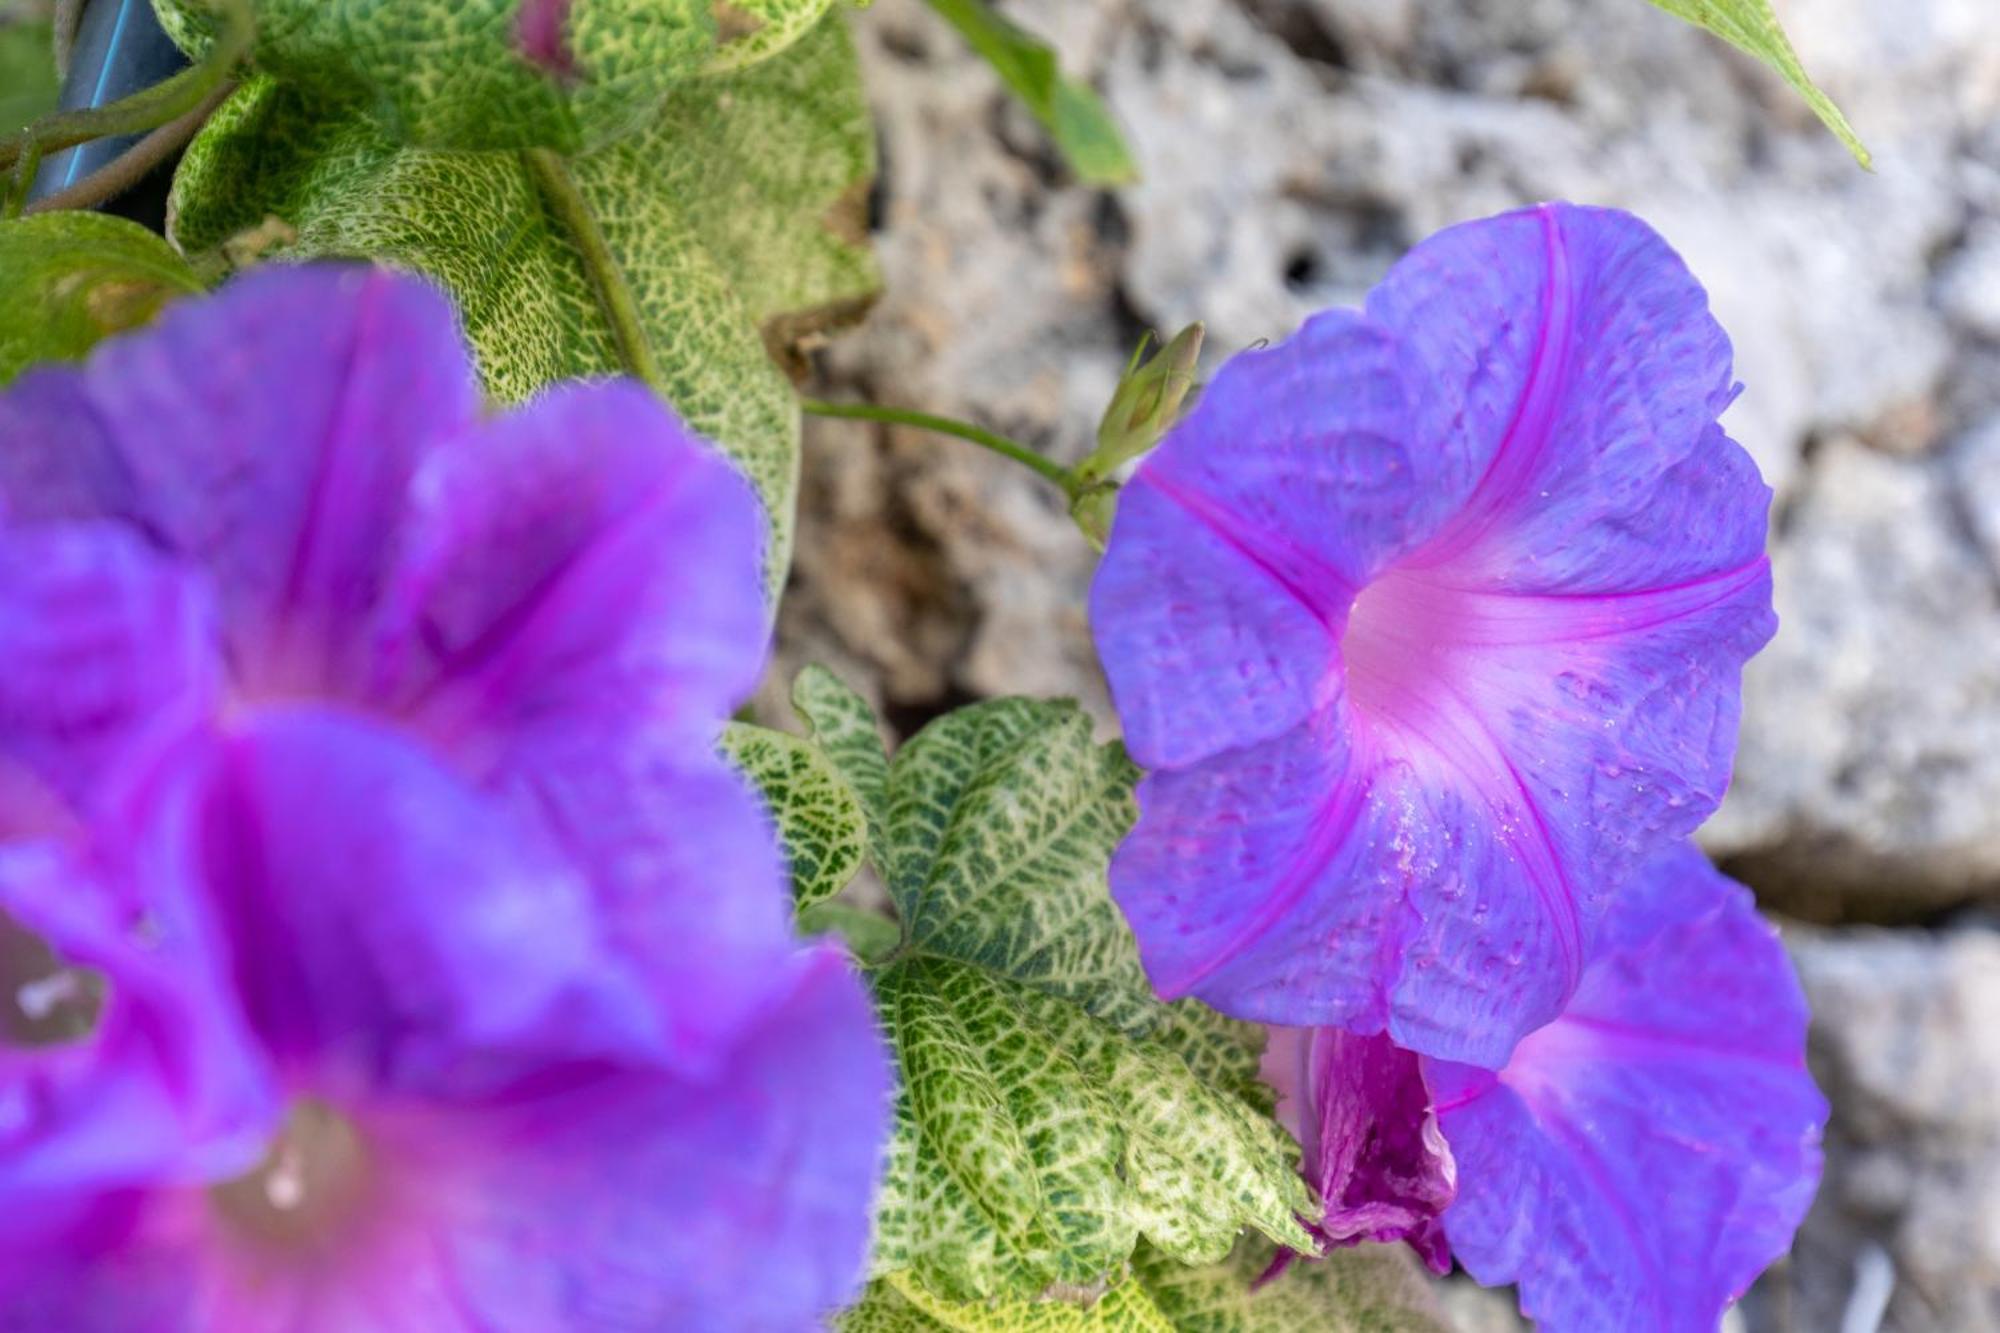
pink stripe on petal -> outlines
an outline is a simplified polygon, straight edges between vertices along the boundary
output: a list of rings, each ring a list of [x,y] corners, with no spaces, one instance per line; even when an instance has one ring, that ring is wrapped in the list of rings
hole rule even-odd
[[[426,449],[475,421],[481,402],[454,311],[442,292],[419,280],[357,265],[270,266],[235,279],[209,300],[175,303],[153,327],[106,342],[82,368],[39,372],[0,397],[0,487],[12,523],[24,528],[60,520],[109,519],[128,524],[163,552],[207,576],[238,692],[260,697],[349,689],[366,668],[367,623],[390,567],[410,478]]]
[[[1550,1333],[1591,1333],[1603,1328],[1646,1328],[1668,1333],[1707,1333],[1759,1272],[1787,1249],[1817,1186],[1826,1107],[1804,1066],[1806,1006],[1783,950],[1744,892],[1711,869],[1697,851],[1682,845],[1650,865],[1619,897],[1605,944],[1563,1016],[1525,1039],[1500,1074],[1428,1061],[1444,1133],[1460,1165],[1460,1192],[1443,1223],[1456,1257],[1483,1283],[1519,1283],[1522,1309]]]

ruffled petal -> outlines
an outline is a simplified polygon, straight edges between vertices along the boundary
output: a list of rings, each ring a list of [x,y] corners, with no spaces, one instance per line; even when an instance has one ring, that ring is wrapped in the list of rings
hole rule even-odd
[[[1501,1074],[1434,1061],[1427,1065],[1445,1135],[1459,1163],[1461,1191],[1443,1221],[1454,1254],[1482,1283],[1519,1283],[1523,1311],[1552,1333],[1588,1333],[1607,1328],[1644,1328],[1676,1333],[1714,1330],[1727,1304],[1788,1247],[1817,1187],[1826,1105],[1804,1067],[1806,1003],[1774,931],[1757,917],[1748,894],[1719,875],[1689,846],[1660,858],[1622,892],[1606,929],[1605,951],[1589,968],[1565,1016],[1526,1039]]]
[[[1736,746],[1741,666],[1771,635],[1769,568],[1760,560],[1729,580],[1613,599],[1506,596],[1378,583],[1376,591],[1400,598],[1368,652],[1350,654],[1355,725],[1370,752],[1396,756],[1414,779],[1410,799],[1445,817],[1443,856],[1400,860],[1409,903],[1421,922],[1406,934],[1392,985],[1397,1040],[1424,1053],[1498,1067],[1519,1038],[1560,1013],[1604,917],[1609,894],[1664,846],[1689,834],[1722,800]],[[1403,823],[1389,845],[1421,846],[1438,835]],[[1471,860],[1448,854],[1483,842],[1492,850]]]
[[[186,1206],[163,1209],[157,1191],[113,1190],[49,1195],[10,1195],[5,1216],[0,1216],[0,1333],[133,1333],[210,1333],[219,1326],[200,1320],[198,1276],[206,1259]]]
[[[356,1109],[354,1121],[381,1167],[363,1230],[349,1238],[337,1265],[287,1265],[283,1281],[272,1281],[271,1256],[226,1240],[214,1247],[207,1290],[212,1326],[255,1333],[341,1333],[358,1327],[390,1333],[547,1333],[614,1333],[629,1329],[810,1330],[859,1292],[889,1113],[891,1079],[863,988],[842,957],[823,950],[787,965],[790,993],[709,1083],[686,1083],[651,1071],[611,1071],[483,1107],[434,1108],[385,1102]]]
[[[857,1293],[891,1097],[885,1053],[864,992],[841,955],[789,949],[782,915],[760,929],[759,970],[738,987],[760,1004],[679,984],[682,973],[730,978],[733,874],[747,869],[777,890],[780,869],[754,802],[721,764],[652,774],[685,823],[653,865],[716,889],[717,924],[683,899],[644,903],[636,863],[623,918],[517,817],[390,732],[352,716],[302,708],[251,715],[212,762],[159,789],[125,861],[145,880],[143,921],[159,931],[169,873],[201,871],[226,929],[201,969],[179,956],[154,960],[165,983],[207,975],[242,1010],[229,1051],[255,1053],[268,1096],[243,1132],[197,1154],[169,1091],[203,1081],[122,1046],[106,1054],[103,1078],[65,1082],[63,1135],[44,1153],[24,1136],[0,1155],[11,1221],[0,1220],[0,1328],[312,1333],[711,1327],[806,1328]],[[360,1142],[359,1204],[321,1242],[301,1248],[244,1230],[209,1187],[249,1176],[281,1131],[276,1088],[333,1108]],[[33,893],[31,925],[61,942],[84,937],[77,894]],[[705,1033],[701,1079],[680,1074],[682,1024]],[[732,1044],[709,1032],[709,999],[736,1010]],[[130,1003],[148,977],[123,967],[111,996]],[[94,1041],[124,1032],[116,1007]],[[184,1005],[167,1035],[189,1026]]]
[[[505,765],[515,736],[544,727],[672,728],[703,746],[755,684],[762,667],[767,636],[761,578],[762,516],[749,485],[717,452],[690,434],[652,393],[633,383],[560,387],[512,414],[436,450],[417,473],[408,545],[378,637],[378,701],[410,714],[420,727],[476,764]]]
[[[1364,1035],[1385,1031],[1405,1047],[1498,1066],[1523,1032],[1558,1014],[1582,967],[1586,945],[1556,864],[1517,776],[1488,735],[1458,717],[1433,720],[1438,748],[1412,747],[1405,757],[1368,743],[1356,750],[1342,700],[1271,743],[1233,751],[1187,769],[1155,771],[1140,783],[1140,821],[1111,861],[1111,890],[1133,926],[1154,988],[1169,998],[1191,993],[1236,1016],[1288,1026],[1339,1026]]]
[[[1363,872],[1368,844],[1366,776],[1356,771],[1343,731],[1329,710],[1272,741],[1237,749],[1187,769],[1158,769],[1142,779],[1136,792],[1141,816],[1110,862],[1111,892],[1135,931],[1143,962],[1156,991],[1170,1000],[1193,992],[1237,1016],[1300,1027],[1321,1023],[1380,1028],[1384,1020],[1377,941],[1395,926],[1401,900],[1360,891],[1338,892],[1347,876]]]
[[[1418,568],[1454,570],[1449,582],[1524,592],[1633,592],[1665,587],[1737,567],[1761,555],[1768,494],[1734,446],[1721,446],[1709,430],[1735,394],[1728,339],[1709,312],[1705,293],[1670,247],[1646,223],[1616,210],[1550,205],[1450,228],[1416,247],[1370,296],[1366,313],[1397,336],[1431,390],[1421,419],[1426,444],[1454,457],[1470,453],[1481,467],[1477,485],[1409,562]]]
[[[212,611],[203,586],[150,550],[129,528],[96,523],[57,525],[0,534],[0,720],[0,837],[49,830],[61,822],[56,803],[78,816],[101,812],[143,775],[146,760],[205,722],[217,698],[219,665]]]
[[[150,329],[108,342],[80,369],[45,370],[26,376],[0,400],[0,496],[16,523],[93,517],[123,519],[212,578],[238,683],[262,693],[318,690],[359,670],[368,616],[383,588],[410,476],[425,447],[474,421],[480,401],[453,311],[443,295],[417,279],[366,268],[327,265],[262,269],[232,282],[212,299],[171,306]]]
[[[712,752],[643,729],[621,736],[550,728],[517,750],[497,789],[524,827],[532,827],[561,860],[578,867],[589,882],[599,923],[610,947],[650,987],[666,1023],[667,1059],[695,1076],[710,1070],[787,985],[785,962],[792,952],[791,901],[777,837],[761,802],[737,773]]]
[[[607,946],[653,989],[673,1061],[690,1072],[706,1069],[773,997],[792,946],[789,897],[773,831],[753,793],[711,751],[722,720],[755,684],[766,648],[759,504],[740,475],[637,384],[565,387],[433,453],[417,477],[409,546],[378,636],[376,707],[400,715],[499,799],[549,858],[574,867],[588,883]]]
[[[631,1327],[808,1330],[859,1294],[889,1119],[891,1082],[884,1049],[864,990],[840,954],[823,949],[787,969],[796,980],[793,994],[736,1052],[715,1081],[701,1085],[660,1080],[609,1084],[515,1114],[458,1181],[440,1185],[467,1303],[485,1326],[522,1333],[551,1328],[609,1331]]]
[[[1450,484],[1407,446],[1404,430],[1414,392],[1395,344],[1349,311],[1318,315],[1279,348],[1243,353],[1226,363],[1189,416],[1146,462],[1121,497],[1112,535],[1092,589],[1091,616],[1100,654],[1134,757],[1147,767],[1188,763],[1227,748],[1272,738],[1313,711],[1353,594],[1383,560],[1406,545],[1410,511],[1437,509]]]
[[[372,1087],[457,1096],[554,1063],[656,1052],[663,1040],[660,1014],[607,941],[590,887],[574,868],[543,852],[506,811],[395,733],[355,716],[304,708],[261,715],[228,744],[208,778],[188,797],[198,838],[190,840],[229,936],[235,986],[264,1046],[289,1074],[307,1079],[318,1094],[339,1097]]]
[[[1500,1067],[1520,1037],[1559,1014],[1591,950],[1608,892],[1717,807],[1734,750],[1742,665],[1774,632],[1764,538],[1769,492],[1714,419],[1732,398],[1728,345],[1691,275],[1654,232],[1625,214],[1553,206],[1453,228],[1416,248],[1372,296],[1365,315],[1322,316],[1280,347],[1240,357],[1128,488],[1094,602],[1094,627],[1135,756],[1155,770],[1141,794],[1142,818],[1112,878],[1157,984],[1249,1019],[1381,1031],[1424,1054]]]
[[[1090,614],[1099,654],[1123,724],[1125,742],[1136,760],[1149,767],[1179,764],[1280,733],[1310,713],[1319,682],[1333,663],[1335,638],[1322,618],[1213,527],[1200,523],[1157,487],[1135,483],[1121,494],[1111,542],[1091,588]],[[1229,688],[1188,688],[1193,681],[1228,682]]]

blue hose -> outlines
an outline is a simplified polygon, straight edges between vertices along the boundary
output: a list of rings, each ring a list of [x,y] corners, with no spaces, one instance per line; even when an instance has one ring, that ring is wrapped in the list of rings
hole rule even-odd
[[[84,0],[69,65],[60,93],[59,108],[69,110],[99,107],[157,83],[186,64],[185,58],[160,26],[150,0]],[[108,163],[143,136],[135,135],[96,140],[51,154],[42,165],[28,194],[31,201],[66,188]]]

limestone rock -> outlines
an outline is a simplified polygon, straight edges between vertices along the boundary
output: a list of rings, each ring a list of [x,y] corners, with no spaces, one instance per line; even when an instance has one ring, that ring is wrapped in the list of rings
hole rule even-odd
[[[1788,1265],[1761,1284],[1749,1309],[1776,1327],[1836,1329],[1867,1268],[1870,1249],[1886,1257],[1891,1286],[1885,1327],[1899,1333],[2000,1333],[2000,1024],[2000,930],[1975,926],[1942,935],[1889,930],[1793,931],[1788,940],[1814,1011],[1811,1051],[1814,1071],[1835,1107],[1828,1135],[1828,1177]]]
[[[1964,480],[1967,467],[2000,483],[2000,430],[1968,440],[1942,458],[1896,459],[1843,436],[1816,451],[1807,478],[1790,501],[1773,561],[1780,634],[1746,672],[1745,721],[1734,786],[1722,813],[1703,833],[1703,841],[1775,904],[1808,918],[1909,920],[1951,905],[2000,877],[2000,567],[1976,541],[1973,514],[2000,536],[2000,487],[1988,506]]]

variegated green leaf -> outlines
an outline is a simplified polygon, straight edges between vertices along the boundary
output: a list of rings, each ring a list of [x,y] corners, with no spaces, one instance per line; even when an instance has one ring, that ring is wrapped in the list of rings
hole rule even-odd
[[[146,323],[172,297],[201,290],[201,285],[183,258],[157,235],[128,220],[95,213],[56,211],[0,223],[0,385],[36,362],[80,358],[104,337]]]
[[[1133,1274],[1176,1333],[1453,1333],[1428,1281],[1405,1246],[1366,1245],[1332,1251],[1322,1260],[1292,1263],[1280,1276],[1260,1282],[1275,1255],[1270,1246],[1247,1241],[1224,1263],[1203,1268],[1183,1267],[1156,1251],[1142,1249],[1133,1262]]]
[[[840,892],[860,869],[866,851],[866,821],[858,795],[819,749],[800,737],[738,722],[725,728],[721,743],[726,756],[758,788],[776,825],[789,867],[795,905],[803,910]]]
[[[958,1300],[1042,1291],[1052,1283],[1087,1287],[1112,1273],[1142,1236],[1189,1262],[1217,1259],[1246,1224],[1305,1248],[1312,1244],[1294,1216],[1312,1208],[1280,1130],[1256,1108],[1197,1079],[1170,1044],[1136,1038],[1087,1014],[1076,1004],[973,964],[923,953],[904,958],[874,977],[881,1012],[898,1052],[904,1082],[888,1178],[877,1216],[877,1271],[907,1268],[930,1287]]]
[[[1107,860],[1135,816],[1132,792],[1138,773],[1119,747],[1093,744],[1089,719],[1072,704],[1005,698],[960,710],[929,725],[896,756],[888,782],[886,880],[909,933],[931,950],[980,964],[1082,1006],[1088,1013],[1122,1027],[1145,1031],[1162,1013],[1135,953],[1128,930],[1105,886]]]
[[[871,830],[871,840],[878,839],[885,824],[889,765],[876,717],[865,701],[825,668],[810,664],[797,676],[792,693],[793,706],[809,728],[812,740],[859,795]]]
[[[781,55],[738,74],[681,85],[646,130],[574,161],[572,172],[633,292],[670,401],[691,425],[723,446],[755,482],[773,519],[770,565],[776,586],[788,557],[797,468],[798,410],[789,382],[773,358],[797,339],[858,318],[879,285],[859,220],[873,169],[873,138],[851,43],[842,23],[825,22]],[[174,183],[171,231],[188,253],[207,250],[278,219],[291,239],[268,253],[279,258],[364,257],[423,272],[443,283],[457,301],[489,391],[502,402],[523,399],[555,380],[620,370],[611,330],[569,234],[554,221],[517,154],[416,150],[393,143],[360,116],[342,114],[268,78],[252,80],[218,113],[188,151]]]
[[[950,1327],[928,1316],[885,1283],[878,1282],[871,1285],[860,1302],[835,1318],[831,1324],[836,1333],[951,1333]]]
[[[1191,1263],[1220,1260],[1246,1226],[1305,1249],[1313,1243],[1296,1218],[1314,1205],[1296,1170],[1296,1151],[1253,1088],[1261,1034],[1187,1002],[1167,1007],[1154,998],[1104,878],[1110,854],[1133,820],[1136,770],[1118,747],[1095,744],[1088,719],[1074,704],[1005,699],[963,709],[932,722],[884,767],[872,718],[832,679],[819,672],[799,682],[799,704],[844,771],[881,786],[881,813],[872,853],[902,922],[902,943],[870,976],[903,1073],[890,1166],[877,1217],[875,1272],[903,1275],[951,1301],[1037,1297],[1053,1285],[1085,1290],[1114,1279],[1142,1238]]]
[[[1650,0],[1656,6],[1714,34],[1772,67],[1802,96],[1821,122],[1841,140],[1864,167],[1871,166],[1871,156],[1841,111],[1809,78],[1768,0]]]
[[[710,72],[724,72],[744,67],[777,53],[804,34],[828,8],[833,0],[715,0],[713,10],[717,26],[718,46],[708,65]],[[855,0],[859,4],[866,5],[870,0]]]
[[[1333,1251],[1323,1260],[1293,1263],[1281,1273],[1264,1281],[1275,1253],[1270,1245],[1250,1240],[1220,1264],[1192,1267],[1177,1264],[1142,1246],[1129,1271],[1103,1293],[1059,1293],[1042,1299],[954,1303],[900,1277],[879,1281],[836,1324],[842,1333],[1450,1333],[1431,1287],[1404,1247],[1370,1245]]]
[[[810,29],[833,0],[254,0],[256,66],[326,102],[352,102],[390,140],[433,148],[504,149],[539,146],[576,153],[646,128],[679,85],[706,73],[735,71],[780,52]],[[168,30],[186,49],[200,50],[214,23],[204,0],[153,0]]]
[[[1177,1333],[1151,1300],[1143,1285],[1130,1279],[1122,1280],[1088,1303],[1063,1298],[957,1303],[946,1300],[907,1280],[890,1279],[873,1284],[862,1301],[836,1321],[840,1333]]]
[[[1231,1092],[1266,1115],[1273,1113],[1277,1096],[1259,1074],[1265,1042],[1262,1027],[1233,1020],[1198,1002],[1183,1000],[1162,1007],[1149,1034],[1172,1048],[1201,1082]]]

